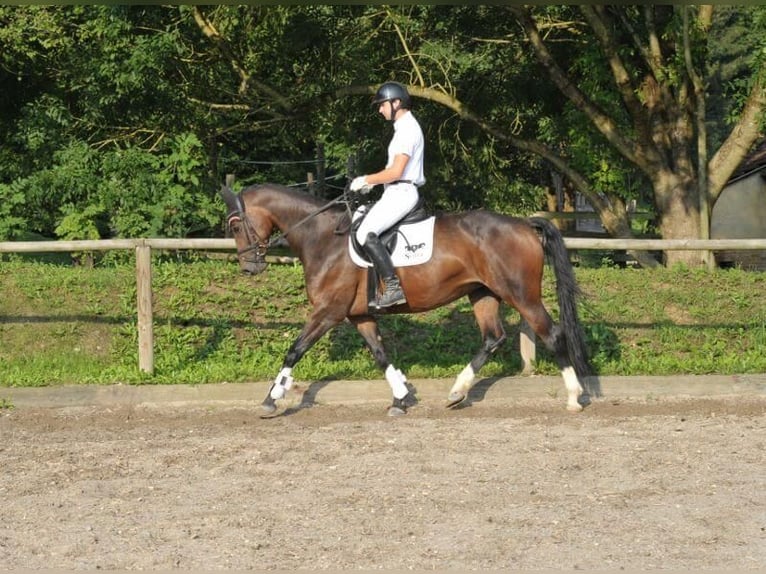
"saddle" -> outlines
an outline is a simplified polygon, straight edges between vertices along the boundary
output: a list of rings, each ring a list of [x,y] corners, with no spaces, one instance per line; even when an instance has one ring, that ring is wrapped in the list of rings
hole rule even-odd
[[[424,206],[424,198],[420,197],[414,208],[393,226],[380,235],[380,239],[390,254],[394,253],[400,236],[399,229],[403,226],[420,222],[427,220],[430,216],[427,212]],[[356,238],[356,232],[367,214],[366,207],[362,206],[354,214],[350,228],[350,242],[352,250],[364,260],[368,261],[367,257],[363,248]]]
[[[381,241],[391,255],[392,264],[396,267],[417,265],[427,262],[431,257],[433,249],[433,233],[435,217],[426,213],[421,197],[415,207],[395,225],[384,232],[380,236]],[[366,206],[362,206],[356,210],[352,218],[349,239],[349,254],[352,260],[356,265],[367,268],[367,289],[368,301],[375,300],[380,279],[374,266],[369,260],[363,248],[356,239],[356,233],[366,214]]]

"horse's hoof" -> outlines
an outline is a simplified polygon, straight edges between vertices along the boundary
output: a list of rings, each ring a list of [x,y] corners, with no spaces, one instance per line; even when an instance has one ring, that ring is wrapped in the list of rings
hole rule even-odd
[[[448,397],[448,402],[446,408],[450,409],[455,407],[464,402],[468,395],[461,393],[451,393]]]
[[[583,411],[583,404],[582,406],[579,402],[577,403],[571,404],[567,404],[567,408],[566,406],[567,411],[575,413]]]
[[[407,414],[407,409],[417,404],[418,400],[416,396],[412,392],[408,392],[402,399],[394,398],[392,405],[388,411],[388,415],[393,417],[405,415]]]
[[[398,406],[390,406],[387,413],[389,417],[398,417],[406,415],[407,413],[406,409],[403,408]]]
[[[261,405],[261,409],[265,415],[269,415],[274,413],[277,409],[275,401],[269,397],[263,401]]]

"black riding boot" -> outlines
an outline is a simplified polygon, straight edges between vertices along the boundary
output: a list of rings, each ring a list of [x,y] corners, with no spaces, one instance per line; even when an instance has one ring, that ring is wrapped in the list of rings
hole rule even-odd
[[[376,233],[369,233],[365,244],[364,249],[378,273],[382,277],[384,285],[384,289],[373,304],[378,308],[383,308],[405,303],[406,300],[389,254]]]

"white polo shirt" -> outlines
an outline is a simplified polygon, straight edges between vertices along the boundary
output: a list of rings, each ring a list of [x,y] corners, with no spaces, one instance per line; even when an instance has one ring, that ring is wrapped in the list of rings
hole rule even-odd
[[[394,122],[394,134],[388,148],[388,162],[386,167],[392,166],[395,155],[404,154],[410,158],[406,165],[401,179],[410,181],[415,185],[419,187],[425,183],[424,170],[424,138],[422,130],[418,122],[410,111],[407,112]]]

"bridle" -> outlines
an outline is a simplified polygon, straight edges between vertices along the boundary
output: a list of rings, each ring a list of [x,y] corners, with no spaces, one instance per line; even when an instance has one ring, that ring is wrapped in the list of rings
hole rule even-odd
[[[261,263],[265,260],[265,256],[268,249],[273,243],[272,241],[266,241],[258,234],[247,215],[241,197],[235,194],[236,204],[236,208],[229,212],[227,216],[227,225],[231,229],[233,223],[239,222],[243,226],[243,231],[247,244],[244,248],[237,250],[237,256],[240,257],[251,252],[255,252],[255,259],[250,261],[256,263]]]
[[[265,256],[269,248],[281,239],[286,237],[296,228],[335,205],[344,204],[348,207],[355,199],[349,199],[349,186],[347,185],[342,194],[308,215],[293,225],[286,231],[273,234],[266,240],[257,233],[246,211],[240,194],[235,194],[236,208],[230,211],[227,216],[227,225],[231,228],[233,222],[239,221],[243,227],[243,232],[247,243],[245,247],[237,250],[238,257],[255,251],[255,258],[246,261],[258,264],[265,262]]]

